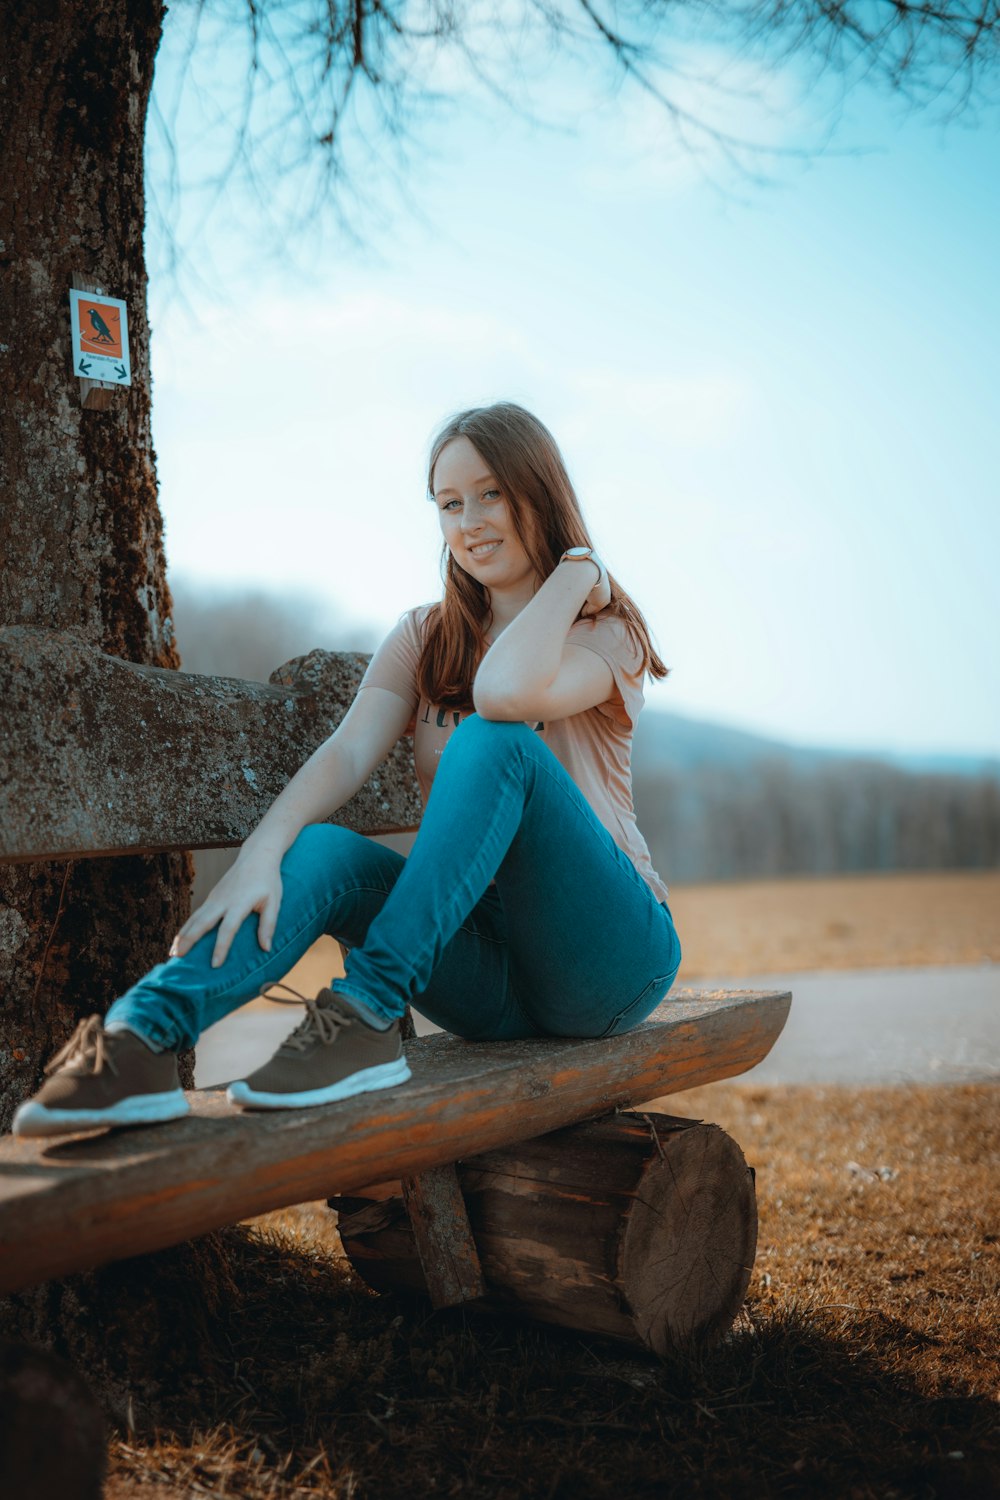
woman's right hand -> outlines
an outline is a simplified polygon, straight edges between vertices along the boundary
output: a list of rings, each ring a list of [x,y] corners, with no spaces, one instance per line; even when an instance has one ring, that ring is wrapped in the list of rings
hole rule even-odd
[[[169,957],[183,956],[199,939],[218,925],[219,929],[211,962],[213,969],[221,966],[225,961],[234,937],[247,916],[255,910],[259,913],[257,936],[259,946],[265,951],[270,951],[282,897],[280,858],[274,855],[250,855],[242,852],[235,863],[218,882],[205,900],[177,932],[169,951]]]

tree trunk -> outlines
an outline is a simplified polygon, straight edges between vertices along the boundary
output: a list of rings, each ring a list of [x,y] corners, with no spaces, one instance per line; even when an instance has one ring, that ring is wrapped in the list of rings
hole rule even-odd
[[[620,1113],[478,1155],[458,1164],[457,1173],[490,1302],[539,1319],[649,1349],[662,1356],[671,1349],[714,1342],[730,1327],[744,1301],[756,1251],[757,1223],[754,1177],[737,1144],[717,1126],[660,1114]],[[339,1234],[354,1268],[375,1290],[426,1290],[426,1282],[402,1198],[387,1184],[368,1194],[329,1200],[339,1213]]]
[[[173,639],[150,426],[149,334],[146,311],[143,154],[146,111],[164,12],[161,0],[42,0],[29,6],[0,6],[0,181],[0,511],[0,624],[75,632],[83,642],[130,661],[169,668],[181,665]],[[170,936],[187,916],[192,865],[188,853],[0,867],[0,1128],[7,1129],[14,1106],[38,1084],[42,1062],[82,1016],[104,1009],[117,994],[163,957]],[[108,411],[84,410],[71,364],[68,291],[80,275],[127,302],[133,384],[112,392]],[[58,733],[59,702],[53,702],[53,733]]]

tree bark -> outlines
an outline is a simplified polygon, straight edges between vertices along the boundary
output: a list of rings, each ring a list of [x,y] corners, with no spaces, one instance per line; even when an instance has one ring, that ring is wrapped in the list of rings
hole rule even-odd
[[[0,178],[5,186],[0,201],[0,499],[0,624],[72,632],[84,643],[130,661],[168,668],[180,666],[172,628],[152,444],[144,227],[143,153],[146,112],[164,12],[161,0],[88,0],[88,4],[40,0],[30,6],[0,6]],[[82,1016],[104,1009],[118,993],[164,956],[167,942],[189,910],[191,856],[174,854],[0,867],[0,1128],[7,1129],[13,1109],[38,1083],[42,1063]],[[68,292],[77,274],[127,302],[133,384],[114,392],[110,410],[84,410],[71,364]]]

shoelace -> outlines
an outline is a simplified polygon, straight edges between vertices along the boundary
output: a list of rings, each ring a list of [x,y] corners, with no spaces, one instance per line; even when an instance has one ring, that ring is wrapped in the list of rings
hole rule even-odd
[[[119,1073],[106,1046],[107,1038],[100,1015],[95,1014],[80,1022],[65,1046],[44,1066],[44,1073],[49,1076],[63,1066],[81,1065],[97,1075],[106,1064],[114,1074]]]
[[[275,982],[264,985],[261,991],[262,997],[283,1004],[303,1004],[306,1009],[305,1017],[283,1042],[280,1050],[305,1051],[316,1038],[327,1045],[336,1040],[340,1032],[355,1023],[350,1017],[330,1008],[322,1008],[316,1000],[303,995],[281,982]],[[286,990],[291,999],[270,992],[279,989]]]

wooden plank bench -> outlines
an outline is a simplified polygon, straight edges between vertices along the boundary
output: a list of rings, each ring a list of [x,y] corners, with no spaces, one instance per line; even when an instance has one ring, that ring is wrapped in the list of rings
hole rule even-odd
[[[642,1025],[623,1035],[598,1040],[554,1039],[475,1044],[442,1034],[405,1041],[413,1078],[402,1086],[312,1110],[244,1114],[228,1105],[223,1087],[191,1091],[192,1117],[171,1124],[44,1141],[0,1139],[0,1293],[153,1250],[262,1212],[325,1196],[338,1206],[342,1239],[355,1265],[373,1286],[424,1286],[438,1306],[478,1297],[516,1304],[533,1315],[657,1348],[723,1331],[742,1304],[757,1242],[752,1173],[735,1144],[714,1126],[670,1116],[622,1114],[629,1106],[743,1072],[766,1056],[784,1025],[792,996],[786,992],[678,990]],[[144,669],[82,648],[75,640],[0,630],[0,688],[22,760],[0,788],[0,825],[8,832],[0,859],[30,860],[240,844],[293,771],[347,711],[367,657],[317,652],[279,669],[268,686]],[[403,743],[334,820],[372,834],[418,827],[420,804],[410,757]],[[58,757],[48,753],[37,706],[65,672],[67,652],[73,655],[76,705],[63,714]],[[146,788],[160,774],[154,752],[170,736],[169,786]],[[260,720],[280,726],[281,735],[263,733]],[[105,712],[84,712],[88,694]]]

